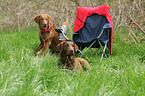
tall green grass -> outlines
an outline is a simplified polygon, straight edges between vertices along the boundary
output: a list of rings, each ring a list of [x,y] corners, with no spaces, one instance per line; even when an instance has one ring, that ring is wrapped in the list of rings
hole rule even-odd
[[[57,65],[59,58],[56,54],[52,54],[47,52],[46,56],[42,57],[32,55],[33,50],[38,46],[39,42],[38,34],[39,30],[34,27],[34,28],[22,30],[19,32],[16,30],[8,32],[0,32],[0,90],[0,96],[105,96],[143,96],[145,95],[144,91],[145,87],[145,77],[144,73],[145,67],[145,59],[144,61],[145,53],[145,45],[144,43],[137,45],[130,43],[126,44],[120,36],[124,30],[120,30],[114,33],[113,52],[110,59],[104,59],[100,62],[100,57],[91,55],[90,51],[86,54],[89,58],[89,62],[92,69],[87,71],[79,74],[73,74],[70,72],[62,71]]]

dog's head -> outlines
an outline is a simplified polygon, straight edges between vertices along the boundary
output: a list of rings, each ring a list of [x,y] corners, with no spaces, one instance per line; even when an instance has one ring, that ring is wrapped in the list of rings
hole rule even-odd
[[[63,41],[65,42],[61,42],[61,43],[57,45],[57,47],[60,52],[60,54],[70,55],[74,55],[75,53],[76,51],[77,53],[78,47],[74,42],[67,41]]]
[[[40,14],[35,17],[34,18],[35,22],[38,23],[39,27],[41,30],[45,30],[49,28],[50,27],[51,17],[47,14]]]

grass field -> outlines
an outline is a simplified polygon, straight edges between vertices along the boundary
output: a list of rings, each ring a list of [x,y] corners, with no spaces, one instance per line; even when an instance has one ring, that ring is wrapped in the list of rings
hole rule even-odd
[[[110,59],[104,59],[100,62],[100,57],[91,55],[90,53],[91,51],[86,54],[90,58],[89,62],[91,66],[91,70],[86,71],[79,74],[73,74],[70,72],[62,71],[57,65],[59,57],[55,54],[49,54],[49,49],[45,57],[41,57],[32,55],[33,50],[38,46],[39,42],[38,34],[39,30],[34,27],[30,29],[28,28],[19,32],[15,30],[8,32],[0,32],[0,96],[145,96],[145,73],[144,75],[145,69],[145,42],[137,45],[130,43],[125,43],[120,35],[123,34],[123,30],[119,30],[114,32],[113,53]]]

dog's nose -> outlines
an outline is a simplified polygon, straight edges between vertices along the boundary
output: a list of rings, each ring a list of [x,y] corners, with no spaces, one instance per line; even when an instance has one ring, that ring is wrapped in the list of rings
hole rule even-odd
[[[44,24],[44,26],[45,28],[47,24]]]

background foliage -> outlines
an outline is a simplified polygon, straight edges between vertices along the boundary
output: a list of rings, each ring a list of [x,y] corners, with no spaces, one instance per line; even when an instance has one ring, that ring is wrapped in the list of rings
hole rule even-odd
[[[73,31],[74,20],[76,14],[76,10],[78,6],[83,7],[94,7],[102,5],[108,5],[112,8],[110,10],[110,14],[113,18],[114,28],[115,31],[116,29],[124,27],[126,30],[126,34],[128,34],[131,39],[132,40],[125,38],[126,41],[131,41],[135,43],[136,44],[140,43],[145,40],[145,30],[144,32],[145,26],[145,1],[143,0],[1,0],[0,3],[0,30],[7,30],[18,29],[18,30],[22,29],[26,27],[30,27],[31,24],[35,26],[36,26],[33,19],[36,15],[43,13],[49,14],[52,17],[52,21],[59,27],[64,23],[62,22],[67,22],[67,29]]]

